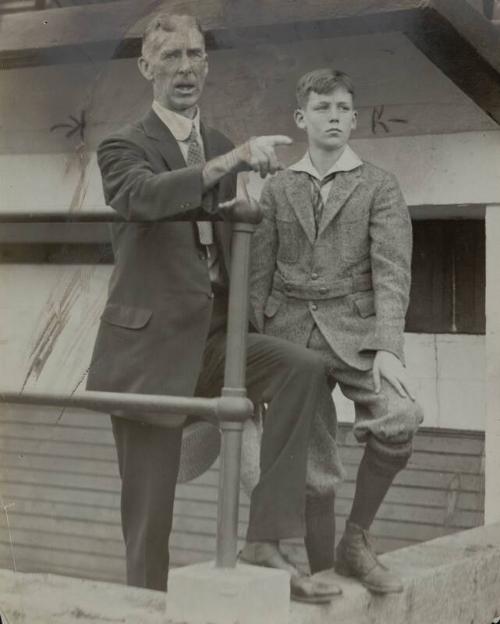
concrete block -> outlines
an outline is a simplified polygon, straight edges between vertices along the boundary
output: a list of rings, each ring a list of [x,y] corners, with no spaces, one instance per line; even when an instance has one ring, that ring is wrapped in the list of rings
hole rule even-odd
[[[242,564],[238,564],[235,569],[217,569],[213,563],[204,563],[179,568],[170,572],[167,606],[167,619],[177,624],[261,624],[266,621],[275,624],[288,624],[290,598],[289,575],[283,571]]]
[[[405,587],[403,593],[383,596],[371,594],[355,581],[336,576],[331,570],[320,575],[338,583],[343,591],[343,596],[325,607],[307,608],[302,605],[293,605],[290,624],[324,624],[331,622],[350,624],[473,624],[490,623],[496,615],[500,614],[500,525],[496,524],[467,531],[399,550],[382,556],[381,561],[402,576]]]
[[[10,624],[202,624],[488,624],[500,615],[500,523],[450,535],[383,555],[380,560],[403,577],[405,588],[402,594],[379,596],[370,593],[357,581],[336,576],[332,570],[315,575],[336,580],[344,594],[325,605],[308,605],[289,601],[288,577],[284,572],[240,565],[234,570],[216,570],[212,563],[171,570],[168,594],[143,589],[53,575],[29,574],[0,570],[0,608]]]

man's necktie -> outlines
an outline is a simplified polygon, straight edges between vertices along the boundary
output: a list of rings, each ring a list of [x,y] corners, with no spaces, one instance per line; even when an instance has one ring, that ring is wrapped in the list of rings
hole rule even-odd
[[[193,122],[191,133],[189,136],[189,142],[186,162],[188,166],[204,164],[205,160],[201,146],[201,141],[195,126]],[[213,227],[211,222],[197,222],[200,243],[207,246],[214,244]]]
[[[336,173],[332,173],[319,180],[311,174],[310,178],[311,182],[312,202],[315,225],[316,235],[317,236],[322,215],[324,208],[324,203],[322,195],[322,188],[334,179]]]
[[[201,164],[205,164],[205,160],[202,149],[200,138],[197,131],[194,122],[188,139],[187,165],[189,166]]]
[[[205,246],[207,255],[207,260],[211,281],[218,281],[220,274],[218,263],[218,253],[214,238],[213,223],[204,221],[198,221],[197,224],[199,239],[200,243]],[[189,136],[189,140],[186,164],[189,166],[204,164],[205,160],[202,149],[199,135],[193,122],[191,133]]]

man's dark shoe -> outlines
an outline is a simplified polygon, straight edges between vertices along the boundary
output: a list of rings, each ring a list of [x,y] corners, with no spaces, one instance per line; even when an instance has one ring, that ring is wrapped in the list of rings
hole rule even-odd
[[[355,524],[347,521],[345,532],[336,549],[335,571],[340,575],[357,578],[370,592],[383,594],[392,593],[399,593],[403,591],[403,586],[399,578],[380,562],[369,540],[367,531]]]
[[[277,544],[270,542],[252,542],[247,543],[239,555],[239,560],[245,563],[266,567],[284,570],[290,574],[290,582],[291,598],[297,601],[316,604],[323,604],[331,602],[332,598],[341,594],[341,589],[336,585],[324,580],[314,580],[309,576],[301,573],[296,567],[279,549]]]

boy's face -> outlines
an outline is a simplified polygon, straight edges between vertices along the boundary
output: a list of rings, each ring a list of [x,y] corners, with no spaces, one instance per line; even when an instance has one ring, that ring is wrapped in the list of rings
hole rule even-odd
[[[307,132],[309,145],[327,151],[339,150],[348,142],[351,132],[356,128],[357,114],[354,109],[352,96],[344,86],[338,86],[331,92],[327,94],[322,94],[312,91],[305,106],[296,110],[294,115],[297,126]]]

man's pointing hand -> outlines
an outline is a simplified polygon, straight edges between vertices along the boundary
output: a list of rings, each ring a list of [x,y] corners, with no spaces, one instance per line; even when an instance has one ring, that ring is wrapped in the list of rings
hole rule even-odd
[[[266,136],[254,137],[235,149],[239,162],[239,171],[246,171],[252,170],[260,173],[262,178],[269,174],[273,174],[282,169],[283,165],[280,163],[275,151],[276,147],[282,145],[289,145],[293,142],[291,138],[285,135],[270,135]]]
[[[253,137],[246,142],[230,151],[207,162],[202,172],[204,192],[213,187],[227,174],[254,171],[259,172],[263,178],[268,174],[273,174],[282,169],[283,165],[279,161],[275,151],[276,146],[293,144],[291,137],[283,135],[269,135],[267,136]]]

